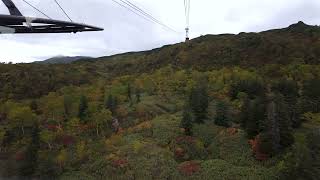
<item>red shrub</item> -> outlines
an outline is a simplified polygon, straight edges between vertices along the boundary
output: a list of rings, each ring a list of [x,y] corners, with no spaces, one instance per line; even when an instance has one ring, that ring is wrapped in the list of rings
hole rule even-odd
[[[20,151],[16,153],[14,158],[15,158],[16,161],[21,161],[25,159],[25,153],[22,151]]]
[[[184,157],[186,152],[185,153],[184,149],[180,148],[176,148],[175,151],[175,156],[178,158],[183,158]]]
[[[91,124],[87,125],[81,125],[78,127],[81,132],[84,132],[89,131],[95,128],[95,125]]]
[[[252,151],[255,156],[256,159],[262,161],[267,160],[269,157],[269,155],[262,152],[261,150],[260,139],[260,135],[258,135],[254,138],[256,139],[250,140],[249,141],[250,146],[251,144]]]
[[[60,127],[56,125],[46,125],[46,129],[50,130],[51,131],[58,131],[58,130]]]
[[[75,142],[75,138],[73,136],[67,135],[62,135],[57,138],[58,143],[63,144],[65,146],[69,146],[74,144]]]
[[[228,127],[227,132],[229,135],[234,135],[238,133],[238,129],[234,128],[229,128]]]
[[[128,165],[128,161],[125,159],[116,159],[118,160],[113,160],[112,165],[115,167],[119,168],[123,168],[127,166]]]
[[[198,162],[192,161],[189,161],[181,163],[178,167],[179,172],[187,176],[191,176],[192,175],[200,170],[200,164]]]
[[[190,136],[182,136],[177,138],[176,137],[176,142],[179,144],[185,143],[190,144],[192,144],[196,142],[195,138],[194,138]]]

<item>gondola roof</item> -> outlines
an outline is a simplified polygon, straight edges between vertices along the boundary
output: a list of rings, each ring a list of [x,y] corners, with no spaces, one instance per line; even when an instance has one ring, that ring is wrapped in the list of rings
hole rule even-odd
[[[14,34],[29,33],[73,33],[89,31],[103,31],[103,28],[101,28],[85,24],[66,21],[56,20],[43,18],[27,17],[23,16],[19,10],[16,7],[11,0],[2,0],[9,10],[11,15],[0,14],[0,34],[9,34],[16,33]]]
[[[4,15],[0,15],[0,34],[3,33],[7,34],[8,33],[74,33],[88,31],[103,31],[103,28],[101,28],[89,25],[71,22],[56,20],[47,19],[41,18],[26,17],[22,16]]]

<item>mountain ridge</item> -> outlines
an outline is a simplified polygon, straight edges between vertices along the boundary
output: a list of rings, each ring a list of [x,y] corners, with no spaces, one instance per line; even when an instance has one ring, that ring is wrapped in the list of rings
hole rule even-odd
[[[132,52],[96,58],[89,62],[80,61],[75,63],[79,65],[94,66],[99,71],[104,71],[104,73],[117,75],[121,74],[140,73],[157,69],[166,66],[170,64],[176,67],[185,68],[207,69],[218,68],[228,66],[259,67],[269,64],[279,64],[284,65],[293,63],[320,64],[320,27],[308,25],[300,21],[285,28],[263,31],[258,33],[254,32],[234,34],[208,35],[203,36],[193,39],[186,43],[183,42],[171,45],[168,45],[148,51]]]
[[[67,64],[77,61],[84,60],[88,60],[93,59],[92,57],[82,56],[57,56],[41,61],[36,61],[32,63],[43,64]]]
[[[292,24],[287,27],[283,28],[273,29],[257,32],[241,32],[236,34],[230,33],[214,34],[210,34],[202,35],[193,39],[190,39],[189,43],[191,43],[207,37],[229,37],[241,35],[246,34],[260,34],[276,32],[283,31],[281,32],[289,31],[294,32],[298,32],[303,33],[303,31],[309,30],[311,29],[320,31],[320,27],[316,25],[309,25],[303,22],[304,21],[299,21],[299,22]],[[178,43],[170,44],[155,48],[147,50],[139,51],[131,51],[123,53],[116,54],[107,56],[103,56],[95,58],[96,59],[110,58],[124,55],[128,55],[144,53],[149,53],[159,51],[164,48],[169,47],[175,46],[176,45],[183,44],[186,42],[180,42]]]
[[[284,65],[297,64],[316,65],[320,64],[320,28],[317,26],[311,26],[300,22],[281,29],[270,30],[257,33],[249,33],[210,35],[203,36],[193,39],[186,43],[183,42],[171,45],[168,45],[148,51],[136,52],[130,52],[122,54],[96,58],[88,60],[80,60],[67,64],[40,64],[36,63],[22,64],[0,64],[0,82],[11,82],[0,84],[0,97],[11,98],[10,94],[14,94],[12,98],[20,98],[37,97],[59,89],[64,86],[71,85],[77,86],[94,82],[101,78],[111,79],[119,76],[130,75],[140,75],[146,73],[150,73],[164,67],[171,66],[176,70],[183,69],[191,69],[205,71],[224,68],[224,67],[263,68],[266,66],[275,65],[274,67],[279,67]],[[34,86],[29,86],[31,82]]]

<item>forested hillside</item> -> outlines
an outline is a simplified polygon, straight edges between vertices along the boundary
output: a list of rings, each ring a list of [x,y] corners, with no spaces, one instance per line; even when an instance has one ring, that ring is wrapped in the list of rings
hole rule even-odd
[[[173,179],[293,179],[317,179],[320,175],[320,27],[307,25],[301,22],[287,28],[257,33],[247,33],[203,36],[186,43],[181,43],[143,52],[129,53],[66,64],[43,65],[39,64],[0,64],[0,178],[53,179]]]

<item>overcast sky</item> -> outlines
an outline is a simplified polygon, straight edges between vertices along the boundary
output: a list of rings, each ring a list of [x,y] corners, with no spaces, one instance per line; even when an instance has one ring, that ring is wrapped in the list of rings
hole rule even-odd
[[[163,45],[180,42],[184,40],[185,17],[184,12],[183,0],[130,0],[167,25],[181,33],[176,33],[167,30],[161,26],[151,23],[116,4],[110,0],[58,0],[74,21],[99,26],[105,29],[103,32],[89,32],[73,34],[12,35],[0,35],[0,62],[29,62],[37,60],[43,60],[50,57],[62,55],[67,56],[91,56],[95,57],[108,55],[130,51],[138,51],[151,49],[159,47]],[[190,24],[191,28],[190,34],[191,38],[197,37],[201,35],[210,34],[249,32],[254,32],[266,30],[273,28],[281,28],[297,22],[301,20],[308,24],[315,25],[320,24],[320,0],[209,0],[191,0]],[[54,0],[28,0],[53,18],[57,19],[66,20],[66,19],[54,2]],[[42,17],[42,15],[36,12],[20,0],[13,0],[18,7],[25,16],[31,16]],[[4,5],[0,2],[0,14],[9,14]]]

